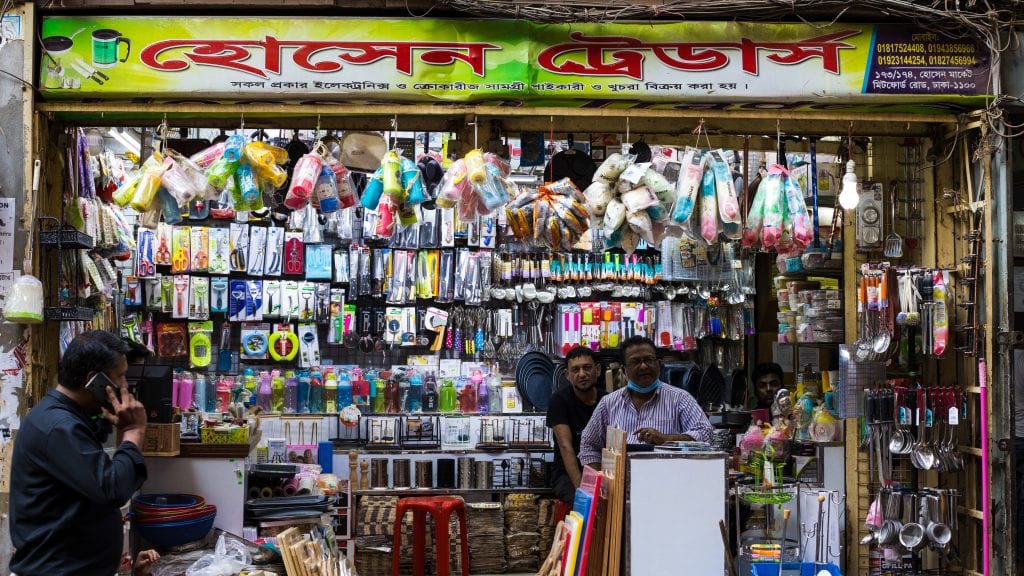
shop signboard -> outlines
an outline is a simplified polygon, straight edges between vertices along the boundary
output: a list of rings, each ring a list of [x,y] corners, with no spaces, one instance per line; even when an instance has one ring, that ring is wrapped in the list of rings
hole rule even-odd
[[[635,101],[660,106],[726,103],[798,103],[817,106],[885,102],[940,102],[965,104],[980,101],[989,92],[990,52],[982,43],[894,24],[778,24],[723,22],[628,23],[543,25],[519,21],[421,19],[397,19],[62,16],[44,18],[41,25],[42,55],[39,86],[47,99],[163,101],[172,100],[253,102],[282,101],[432,102],[537,105],[616,106]]]

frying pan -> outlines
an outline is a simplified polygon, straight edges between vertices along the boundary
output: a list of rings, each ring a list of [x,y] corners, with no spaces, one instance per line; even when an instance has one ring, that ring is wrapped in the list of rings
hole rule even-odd
[[[70,37],[62,36],[53,36],[47,37],[42,40],[42,44],[45,52],[52,56],[58,56],[63,55],[69,52],[73,45],[73,38],[86,29],[83,27],[75,31]]]

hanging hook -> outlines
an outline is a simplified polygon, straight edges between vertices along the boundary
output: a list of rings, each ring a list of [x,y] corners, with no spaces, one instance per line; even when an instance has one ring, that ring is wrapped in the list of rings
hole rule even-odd
[[[244,112],[240,114],[240,126],[239,130],[244,133],[245,127]]]
[[[392,138],[391,148],[396,148],[398,141],[398,119],[396,113],[390,121],[390,123]]]
[[[473,149],[479,149],[478,142],[478,126],[479,124],[478,117],[474,116],[473,126],[474,130],[474,136]]]
[[[630,118],[628,115],[626,118],[626,143],[627,145],[630,141],[630,132],[631,128],[630,123]]]

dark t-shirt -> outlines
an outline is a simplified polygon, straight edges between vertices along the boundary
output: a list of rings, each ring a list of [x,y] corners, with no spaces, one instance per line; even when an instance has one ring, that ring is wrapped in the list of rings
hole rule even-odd
[[[554,155],[544,169],[544,180],[554,182],[566,177],[570,178],[576,187],[581,191],[591,184],[597,166],[591,156],[578,150],[562,151]]]
[[[554,392],[549,401],[546,423],[549,428],[562,424],[568,425],[572,434],[573,453],[578,455],[580,448],[582,432],[591,418],[599,401],[608,392],[596,386],[597,396],[595,403],[589,406],[578,399],[575,394],[571,385],[566,385]],[[552,472],[552,478],[566,473],[561,453],[556,444]]]

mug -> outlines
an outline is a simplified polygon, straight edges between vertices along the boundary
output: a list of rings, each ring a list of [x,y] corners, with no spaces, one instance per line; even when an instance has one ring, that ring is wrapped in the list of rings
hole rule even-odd
[[[99,68],[111,68],[119,61],[123,63],[126,62],[130,54],[131,46],[130,40],[122,36],[120,32],[110,29],[102,29],[92,32],[92,62],[94,67]],[[125,43],[128,48],[123,59],[118,60],[118,48],[120,43]]]

